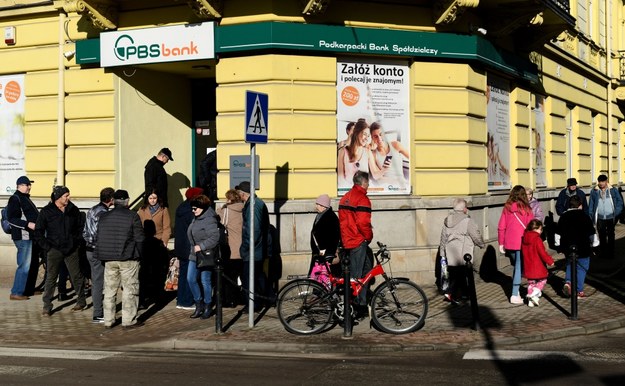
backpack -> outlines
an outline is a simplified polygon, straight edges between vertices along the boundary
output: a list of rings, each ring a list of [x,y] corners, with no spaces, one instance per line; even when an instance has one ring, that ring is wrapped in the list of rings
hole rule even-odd
[[[2,230],[7,234],[11,234],[12,232],[12,228],[8,220],[7,215],[7,209],[5,206],[1,211],[1,222]]]

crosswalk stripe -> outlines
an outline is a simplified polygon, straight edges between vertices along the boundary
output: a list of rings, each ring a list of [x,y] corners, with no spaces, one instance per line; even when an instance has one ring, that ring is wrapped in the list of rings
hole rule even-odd
[[[0,375],[5,375],[22,376],[26,377],[35,378],[43,376],[62,370],[61,368],[38,367],[28,366],[18,366],[0,365]]]
[[[121,354],[121,352],[107,351],[93,351],[71,350],[47,349],[10,348],[2,347],[0,350],[0,357],[25,357],[44,358],[67,359],[90,360],[99,360],[115,356]]]
[[[471,350],[464,354],[463,359],[468,360],[521,360],[545,358],[545,357],[562,359],[566,358],[571,359],[577,359],[578,355],[571,352],[547,351],[508,350]]]

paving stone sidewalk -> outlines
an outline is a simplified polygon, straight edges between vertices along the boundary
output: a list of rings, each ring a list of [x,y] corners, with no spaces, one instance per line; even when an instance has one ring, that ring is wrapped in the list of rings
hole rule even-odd
[[[610,261],[593,259],[585,289],[588,298],[579,300],[578,320],[570,320],[570,300],[560,295],[564,274],[562,270],[563,255],[556,255],[558,268],[550,278],[539,307],[517,306],[507,302],[512,267],[501,267],[486,281],[476,273],[475,277],[481,324],[479,329],[472,329],[473,321],[469,302],[457,307],[445,302],[432,283],[419,283],[429,297],[429,310],[425,326],[417,332],[403,335],[389,335],[370,328],[367,319],[354,327],[352,338],[343,338],[343,329],[339,326],[323,334],[312,336],[296,336],[285,331],[279,321],[275,307],[256,315],[256,326],[248,328],[248,316],[237,309],[224,309],[224,333],[216,334],[214,316],[207,320],[189,319],[190,311],[176,309],[174,300],[159,308],[154,307],[141,312],[141,319],[145,320],[145,326],[134,330],[124,330],[118,326],[107,331],[102,325],[91,323],[91,308],[81,312],[72,312],[73,301],[63,303],[55,302],[55,312],[49,319],[41,316],[42,303],[40,295],[25,301],[10,301],[7,284],[0,289],[0,344],[6,346],[86,349],[129,350],[197,350],[231,352],[311,352],[360,352],[439,350],[466,347],[499,347],[517,343],[539,341],[600,332],[625,326],[625,226],[619,225],[617,229],[617,244],[618,256]]]

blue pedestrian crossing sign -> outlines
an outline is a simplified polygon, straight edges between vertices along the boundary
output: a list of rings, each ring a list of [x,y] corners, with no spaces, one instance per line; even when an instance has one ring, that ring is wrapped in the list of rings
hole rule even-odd
[[[267,143],[268,135],[268,96],[267,94],[250,91],[246,91],[245,130],[245,143]]]

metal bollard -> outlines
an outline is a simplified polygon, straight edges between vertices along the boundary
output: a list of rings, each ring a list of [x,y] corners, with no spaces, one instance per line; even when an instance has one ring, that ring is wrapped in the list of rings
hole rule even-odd
[[[350,267],[350,261],[349,254],[345,251],[341,260],[342,265],[343,269],[344,287],[343,311],[344,319],[344,327],[343,338],[351,338],[353,329],[351,313],[351,290]]]
[[[577,279],[577,264],[578,250],[576,245],[571,245],[569,250],[569,254],[571,271],[571,314],[569,319],[574,320],[578,319]]]
[[[473,322],[473,329],[477,331],[480,329],[480,322],[479,309],[477,299],[475,283],[473,273],[472,255],[468,254],[464,255],[465,264],[467,285],[469,292]]]
[[[223,267],[223,260],[220,256],[215,259],[216,268],[216,307],[215,330],[215,334],[222,334],[222,321],[223,317],[222,308],[222,301]]]

